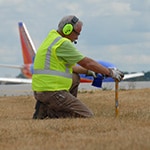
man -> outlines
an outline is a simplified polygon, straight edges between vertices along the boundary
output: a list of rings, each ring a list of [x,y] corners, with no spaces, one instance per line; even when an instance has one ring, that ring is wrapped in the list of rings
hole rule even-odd
[[[66,16],[62,18],[58,25],[58,30],[51,30],[50,32],[41,45],[38,50],[34,62],[34,73],[32,77],[32,88],[34,92],[34,96],[36,100],[35,112],[32,119],[56,118],[77,117],[82,117],[87,118],[93,116],[93,112],[78,99],[77,96],[78,86],[80,82],[79,73],[95,76],[95,73],[100,73],[113,78],[119,81],[123,78],[123,73],[118,70],[114,70],[106,68],[98,63],[92,59],[81,54],[74,46],[72,43],[77,41],[82,29],[82,22],[75,16],[69,15],[71,16]],[[79,64],[78,66],[75,64]]]

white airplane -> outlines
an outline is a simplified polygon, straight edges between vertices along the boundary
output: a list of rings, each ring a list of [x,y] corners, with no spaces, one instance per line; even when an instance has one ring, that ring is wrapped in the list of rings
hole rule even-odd
[[[22,74],[27,78],[12,78],[0,77],[0,82],[3,83],[8,83],[6,82],[13,83],[24,83],[31,84],[32,82],[33,65],[33,61],[36,53],[36,51],[35,47],[33,43],[26,27],[24,23],[22,22],[20,22],[18,23],[20,38],[22,50],[22,54],[24,63],[23,65],[10,65],[0,64],[0,67],[10,68],[21,69]],[[81,83],[92,83],[94,80],[94,78],[90,76],[85,76],[87,75],[80,74],[81,79],[80,80]],[[138,72],[140,73],[126,74],[125,73],[123,80],[137,77],[144,76],[144,73],[142,72]],[[115,65],[114,65],[111,63],[103,61],[97,61],[97,62],[106,67],[111,68],[116,68]],[[97,82],[102,82],[100,83],[107,81],[113,81],[113,79],[111,78],[106,78],[104,79],[101,74],[98,74],[98,78]]]

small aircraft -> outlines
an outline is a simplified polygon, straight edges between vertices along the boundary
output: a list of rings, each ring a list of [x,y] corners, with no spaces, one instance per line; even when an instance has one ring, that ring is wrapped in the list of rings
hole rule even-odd
[[[18,25],[19,29],[20,39],[22,49],[22,53],[24,64],[22,65],[10,65],[0,64],[0,67],[6,67],[10,68],[21,69],[22,74],[26,77],[24,78],[12,78],[0,77],[0,82],[19,83],[26,83],[31,84],[32,82],[33,64],[34,58],[36,53],[36,49],[32,41],[28,31],[24,23],[23,22],[19,22]],[[80,74],[80,82],[83,83],[92,83],[92,85],[97,87],[101,88],[102,82],[106,82],[107,81],[112,82],[114,81],[112,78],[108,77],[109,78],[105,78],[102,76],[104,75],[98,74],[97,78],[93,78],[92,76],[87,76],[84,74]],[[143,76],[145,75],[141,72],[138,73],[129,74],[125,74],[123,80],[131,78],[140,77],[138,76]],[[114,68],[115,70],[116,66],[114,64],[107,62],[103,61],[99,61],[97,62],[104,66],[110,68]]]

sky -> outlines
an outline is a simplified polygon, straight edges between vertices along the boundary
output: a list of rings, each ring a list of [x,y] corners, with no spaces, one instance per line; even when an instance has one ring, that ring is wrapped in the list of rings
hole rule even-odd
[[[74,15],[78,17],[83,23],[83,28],[78,40],[78,44],[75,45],[80,52],[86,56],[90,57],[96,60],[101,60],[110,62],[116,65],[117,68],[123,71],[132,72],[150,71],[150,18],[149,20],[150,12],[150,0],[77,0],[73,1],[69,0],[33,0],[35,1],[27,0],[0,0],[0,64],[22,65],[23,61],[20,42],[18,28],[18,22],[24,22],[28,30],[31,37],[36,48],[38,48],[51,29],[57,29],[58,22],[62,19],[61,18],[67,15]],[[21,71],[16,69],[0,68],[0,76],[11,77],[18,75]]]

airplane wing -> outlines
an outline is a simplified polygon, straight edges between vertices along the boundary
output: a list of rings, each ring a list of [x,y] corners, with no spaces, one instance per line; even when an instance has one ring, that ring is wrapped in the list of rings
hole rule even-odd
[[[24,67],[20,65],[10,65],[4,64],[0,64],[0,67],[8,68],[21,69]]]
[[[138,73],[126,74],[124,76],[123,80],[137,77],[144,76],[144,73],[140,72]]]
[[[31,84],[32,83],[32,79],[16,78],[6,78],[0,77],[0,82],[5,83],[24,83]]]
[[[18,78],[12,78],[0,77],[0,82],[5,83],[24,83],[31,84],[32,83],[32,79]],[[123,80],[137,77],[144,76],[144,73],[141,72],[139,73],[125,74]],[[90,79],[82,77],[81,79],[81,83],[89,83],[93,81],[93,80],[91,77]]]

